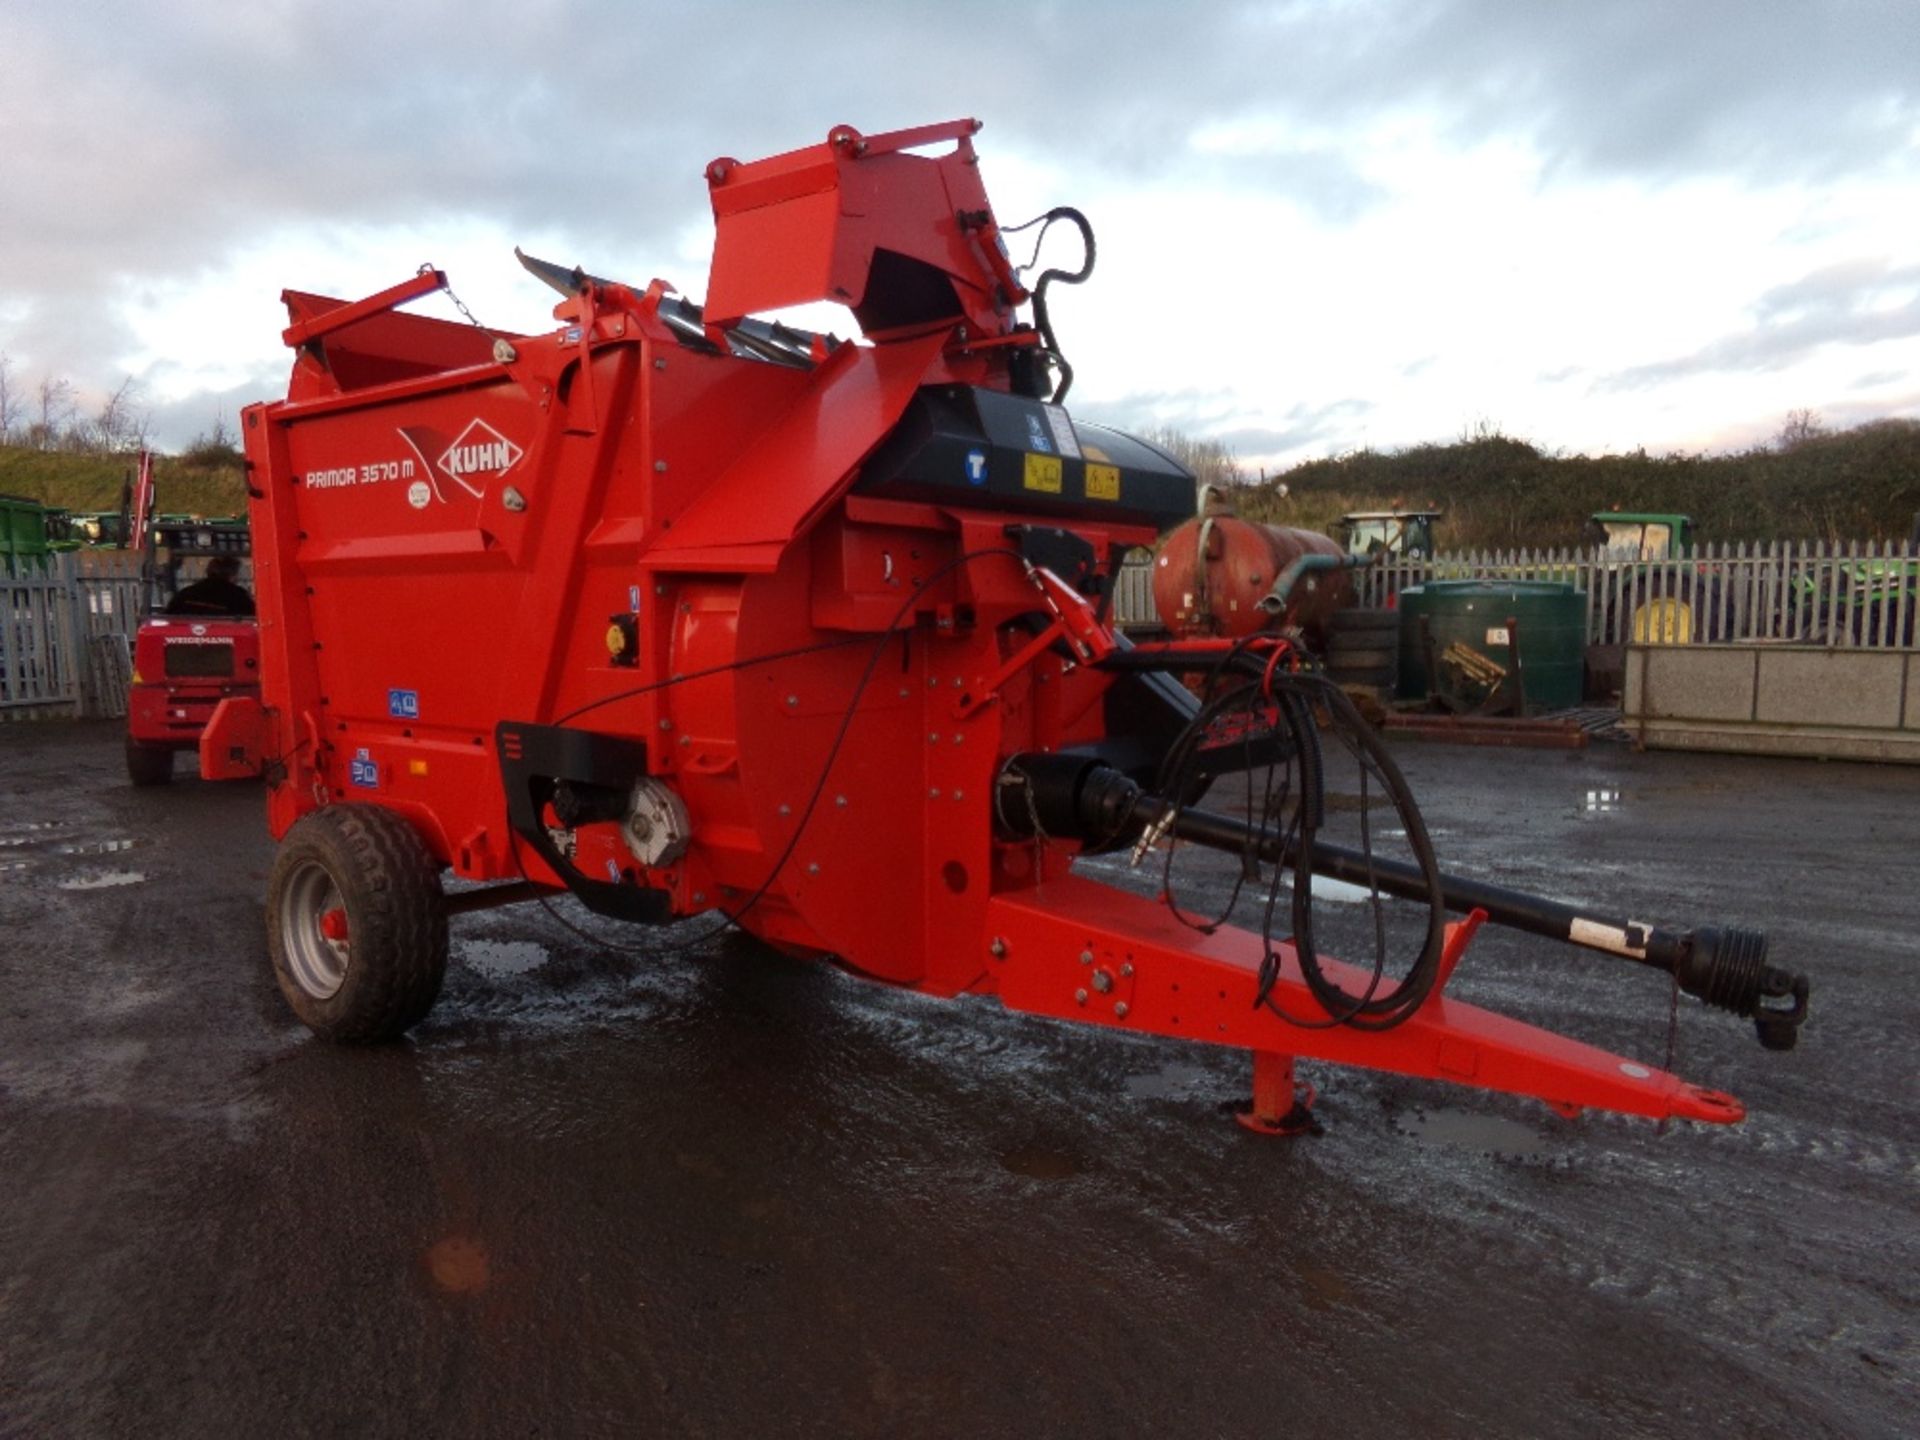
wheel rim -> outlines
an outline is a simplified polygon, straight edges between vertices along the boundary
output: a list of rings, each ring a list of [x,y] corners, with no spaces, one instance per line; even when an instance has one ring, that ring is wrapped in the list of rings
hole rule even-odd
[[[281,936],[288,966],[297,984],[309,995],[322,1001],[333,996],[343,984],[350,957],[350,942],[344,926],[337,917],[344,916],[344,901],[331,876],[320,863],[309,861],[301,865],[287,880],[281,923]]]
[[[1690,641],[1693,631],[1691,607],[1685,600],[1664,598],[1646,602],[1637,608],[1633,617],[1633,638],[1636,642],[1659,644],[1684,644]]]

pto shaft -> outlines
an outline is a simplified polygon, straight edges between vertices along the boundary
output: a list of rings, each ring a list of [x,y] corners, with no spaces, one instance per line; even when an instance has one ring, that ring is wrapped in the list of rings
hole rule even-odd
[[[1676,976],[1680,989],[1710,1005],[1753,1019],[1761,1043],[1769,1049],[1792,1049],[1808,1009],[1808,979],[1767,963],[1766,935],[1740,927],[1702,926],[1687,930],[1596,914],[1578,907],[1475,880],[1442,873],[1440,903],[1453,912],[1485,911],[1489,921],[1646,965]],[[1031,786],[1035,804],[1024,813],[1038,817],[1049,834],[1071,833],[1082,839],[1128,837],[1159,831],[1230,853],[1248,853],[1277,866],[1297,863],[1297,847],[1275,830],[1152,795],[1120,771],[1082,757],[1046,754],[1014,756],[1003,775],[1003,783]],[[1416,866],[1315,840],[1309,862],[1313,873],[1417,902],[1431,900],[1426,880]],[[1002,819],[1017,828],[1023,806],[1001,804]],[[1786,1007],[1763,1005],[1766,1000],[1788,1000]]]

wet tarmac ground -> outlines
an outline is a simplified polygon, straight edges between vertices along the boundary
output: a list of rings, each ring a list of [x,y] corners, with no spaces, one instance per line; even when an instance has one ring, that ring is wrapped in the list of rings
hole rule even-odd
[[[1553,1115],[1537,1104],[1352,1070],[1315,1069],[1324,1136],[1283,1142],[1249,1137],[1217,1112],[1248,1083],[1241,1056],[909,996],[780,958],[739,936],[664,958],[590,947],[535,907],[458,918],[446,993],[409,1044],[350,1052],[312,1041],[283,1008],[265,962],[261,902],[270,853],[258,789],[185,780],[162,792],[127,787],[112,726],[45,724],[0,730],[0,1436],[408,1435],[413,1436],[1910,1436],[1920,1432],[1920,884],[1920,772],[1596,749],[1577,755],[1398,745],[1449,869],[1673,922],[1732,921],[1769,930],[1776,958],[1814,975],[1816,1012],[1794,1054],[1762,1052],[1745,1022],[1682,1005],[1676,1069],[1742,1096],[1751,1117],[1734,1128]],[[1453,985],[1464,997],[1658,1064],[1666,1047],[1669,991],[1661,977],[1525,937],[1483,931]],[[572,921],[638,950],[662,941],[567,909]],[[1223,860],[1190,883],[1220,889],[1234,868]]]

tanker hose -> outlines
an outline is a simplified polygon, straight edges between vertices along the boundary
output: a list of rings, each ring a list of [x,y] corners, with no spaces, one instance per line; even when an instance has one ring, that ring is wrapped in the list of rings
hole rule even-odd
[[[1287,566],[1276,580],[1268,593],[1255,602],[1257,608],[1267,615],[1279,615],[1284,612],[1293,587],[1306,574],[1317,571],[1361,567],[1369,563],[1367,557],[1352,555],[1337,556],[1318,553],[1308,553],[1300,556]]]

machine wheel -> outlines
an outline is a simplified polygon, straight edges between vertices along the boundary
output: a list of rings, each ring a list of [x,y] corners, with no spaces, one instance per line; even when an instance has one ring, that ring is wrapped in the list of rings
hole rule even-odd
[[[1368,648],[1390,647],[1397,641],[1399,611],[1387,609],[1355,609],[1337,611],[1330,622],[1329,648],[1336,650],[1346,645]]]
[[[1335,636],[1333,644],[1329,647],[1328,662],[1331,667],[1340,670],[1391,667],[1396,663],[1397,649],[1392,646],[1362,646],[1355,644],[1343,645],[1338,642],[1345,637]]]
[[[172,779],[174,758],[171,748],[144,744],[129,737],[125,742],[125,756],[128,773],[132,784],[137,787],[149,787],[167,784]]]
[[[397,1037],[428,1014],[441,988],[448,955],[447,916],[436,863],[413,828],[396,813],[370,803],[328,806],[304,817],[287,833],[270,876],[267,911],[269,949],[279,987],[298,1018],[318,1035],[337,1042],[367,1042]]]
[[[1632,614],[1631,640],[1636,643],[1671,644],[1686,644],[1692,640],[1694,632],[1694,611],[1687,600],[1675,597],[1664,597],[1646,601],[1635,608]]]
[[[1349,608],[1334,613],[1325,649],[1328,672],[1341,685],[1390,690],[1396,682],[1398,663],[1398,612],[1394,610]]]

